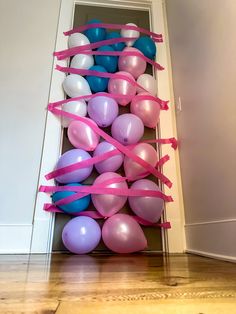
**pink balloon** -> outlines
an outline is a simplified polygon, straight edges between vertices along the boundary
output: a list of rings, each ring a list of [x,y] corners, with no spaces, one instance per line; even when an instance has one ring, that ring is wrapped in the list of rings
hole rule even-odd
[[[142,229],[138,223],[130,215],[124,214],[116,214],[105,221],[102,230],[102,237],[105,244],[109,249],[117,253],[132,253],[138,251],[144,250],[147,246],[147,241]]]
[[[118,67],[120,71],[125,71],[131,74],[135,79],[145,72],[146,68],[146,61],[141,58],[142,57],[134,56],[120,56],[119,59],[118,63]],[[142,52],[135,48],[131,47],[128,47],[123,50],[125,52],[135,52],[139,53],[143,55]]]
[[[158,222],[160,218],[163,211],[164,202],[163,199],[155,197],[144,196],[144,197],[133,196],[129,196],[128,198],[129,204],[134,213],[138,216],[148,221],[149,222],[154,223]],[[132,190],[136,189],[147,190],[161,191],[157,184],[150,180],[145,179],[141,179],[133,183],[130,188]]]
[[[96,164],[95,165],[96,170],[101,174],[101,173],[108,172],[113,172],[120,168],[120,167],[122,164],[124,159],[124,155],[121,153],[119,153],[114,156],[107,159]],[[109,152],[116,149],[113,145],[105,141],[99,143],[94,152],[93,156],[99,156],[107,152]]]
[[[155,149],[149,144],[145,143],[138,143],[132,150],[132,152],[136,154],[136,155],[150,164],[154,167],[156,166],[158,159],[157,153]],[[135,178],[146,173],[146,177],[149,174],[146,169],[134,161],[130,158],[126,156],[124,159],[124,165],[125,175],[128,177]]]
[[[95,149],[99,142],[99,135],[98,135],[94,132],[90,126],[83,122],[74,120],[69,124],[68,131],[68,137],[70,142],[74,147],[83,149],[87,151],[92,151]],[[92,121],[96,126],[96,124],[93,120],[86,118],[88,121]]]
[[[133,114],[129,113],[125,114],[123,114],[117,117],[114,121],[111,128],[112,137],[119,141],[121,143],[125,145],[136,144],[142,137],[144,133],[144,126],[140,118]]]
[[[92,201],[97,211],[105,217],[109,217],[113,215],[119,211],[124,205],[127,200],[127,196],[120,196],[108,194],[106,195],[92,194]],[[107,180],[114,178],[117,178],[122,177],[118,174],[113,172],[106,172],[97,177],[92,186],[96,186],[96,184],[100,184]],[[106,187],[113,188],[118,188],[127,189],[128,187],[126,182],[119,182],[121,183],[116,183],[107,185]]]
[[[132,99],[133,97],[136,93],[136,86],[133,85],[129,82],[123,79],[116,78],[112,78],[109,80],[108,87],[108,92],[115,95],[116,94],[118,94],[130,96],[130,97],[123,99],[117,99],[118,104],[122,105],[123,106],[127,105]],[[121,74],[135,81],[135,80],[131,74],[126,72],[121,71],[116,73],[117,74]]]
[[[137,98],[139,97],[134,97],[131,103],[130,110],[131,112],[140,118],[145,126],[150,128],[154,128],[156,127],[158,122],[159,122],[160,112],[160,106],[157,102],[150,100],[141,100]],[[141,93],[138,95],[149,95],[151,94],[145,93]]]

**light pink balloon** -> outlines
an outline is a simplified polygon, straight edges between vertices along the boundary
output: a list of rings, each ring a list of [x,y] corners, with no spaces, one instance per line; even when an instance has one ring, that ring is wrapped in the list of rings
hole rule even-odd
[[[109,249],[117,253],[130,253],[143,250],[147,247],[147,241],[142,229],[138,223],[130,215],[124,214],[116,214],[105,221],[102,230],[102,237],[105,244]]]
[[[156,166],[158,159],[157,153],[155,149],[149,144],[145,143],[140,143],[135,146],[132,150],[132,152],[147,162],[154,167]],[[134,179],[141,175],[145,174],[146,172],[146,176],[149,174],[146,169],[134,161],[130,158],[126,156],[124,160],[124,165],[125,175]]]
[[[127,200],[127,196],[120,196],[108,194],[104,195],[98,194],[92,194],[92,201],[94,205],[98,212],[102,214],[105,217],[109,217],[113,215],[119,211],[124,205]],[[118,174],[113,172],[106,172],[97,177],[93,184],[93,186],[95,186],[102,183],[107,180],[114,178],[117,178],[122,177]],[[123,182],[110,184],[105,187],[112,188],[118,188],[127,189],[128,187],[126,182],[125,181]]]
[[[112,78],[109,80],[108,87],[108,92],[112,94],[125,95],[130,96],[130,97],[122,99],[117,99],[118,104],[122,105],[123,106],[127,105],[132,99],[133,97],[136,93],[136,86],[133,85],[129,82],[124,79],[116,78]],[[131,74],[123,71],[121,71],[116,73],[116,74],[120,74],[125,76],[129,78],[134,81],[136,81],[135,80]]]
[[[163,199],[155,197],[143,196],[142,197],[136,196],[129,196],[128,198],[129,204],[134,213],[138,216],[144,219],[149,222],[154,223],[158,222],[160,218],[163,211],[164,202]],[[148,190],[161,191],[157,184],[150,180],[145,179],[141,179],[133,183],[130,188],[132,190],[139,189],[144,190]]]
[[[74,120],[69,124],[68,131],[68,137],[70,142],[74,147],[83,149],[87,151],[93,151],[96,147],[98,145],[100,136],[95,133],[92,128],[85,123],[83,122]],[[96,124],[93,120],[86,118],[88,121],[92,121],[96,126]]]
[[[130,107],[130,111],[134,114],[140,118],[145,126],[150,128],[154,128],[156,127],[158,122],[159,122],[160,112],[160,106],[156,101],[148,100],[141,100],[137,97],[134,97],[131,103]],[[138,95],[149,95],[151,94],[145,93],[141,93]]]
[[[146,68],[146,61],[140,57],[136,56],[120,56],[119,59],[118,63],[118,67],[120,71],[125,71],[129,73],[136,79],[142,74],[145,72]],[[128,47],[123,50],[125,52],[135,52],[139,53],[143,55],[138,49],[132,47]]]

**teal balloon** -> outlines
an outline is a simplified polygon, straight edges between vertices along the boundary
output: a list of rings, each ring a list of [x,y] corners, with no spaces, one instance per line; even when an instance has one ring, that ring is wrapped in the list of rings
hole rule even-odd
[[[124,42],[119,42],[121,43],[116,43],[111,45],[112,48],[117,51],[122,51],[126,46]],[[109,39],[118,38],[122,38],[119,32],[109,32],[111,33],[107,33],[106,37],[107,41]]]
[[[118,61],[118,57],[114,56],[99,55],[95,55],[95,61],[97,65],[100,65],[104,67],[109,73],[113,73],[117,71]],[[114,49],[110,46],[106,45],[108,46],[103,46],[97,49],[97,51],[114,51]]]
[[[146,36],[141,36],[134,42],[133,47],[141,51],[146,57],[150,59],[154,59],[156,54],[156,47],[155,43],[150,37]]]
[[[85,77],[90,87],[91,91],[96,93],[97,92],[102,92],[106,90],[108,85],[108,78],[104,78],[95,76],[91,76],[89,75]],[[107,74],[107,70],[104,67],[99,65],[94,65],[96,66],[92,66],[89,70],[99,71],[100,72],[106,72]]]
[[[68,214],[72,214],[74,213],[83,211],[87,209],[91,200],[91,196],[89,195],[86,196],[82,198],[67,204],[58,206],[61,210]],[[61,191],[53,193],[51,197],[53,202],[54,203],[64,198],[72,195],[76,193],[77,192],[69,191]],[[82,186],[82,184],[76,183],[71,183],[69,184],[64,185],[66,186]]]
[[[86,35],[90,42],[91,43],[93,43],[104,40],[106,36],[106,30],[103,28],[93,28],[89,29],[88,28],[85,32],[84,30],[85,37]],[[97,19],[93,19],[89,21],[85,24],[103,23],[99,20]]]

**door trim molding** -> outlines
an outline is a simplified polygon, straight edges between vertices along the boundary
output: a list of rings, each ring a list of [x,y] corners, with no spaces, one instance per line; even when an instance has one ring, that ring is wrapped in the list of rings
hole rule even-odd
[[[162,112],[162,115],[158,133],[164,138],[171,137],[176,137],[176,127],[172,80],[171,75],[171,68],[168,38],[168,34],[164,4],[162,0],[125,0],[121,1],[115,0],[104,0],[100,1],[90,0],[62,0],[59,17],[57,32],[55,50],[57,51],[66,49],[67,45],[67,38],[63,35],[63,31],[71,28],[73,21],[74,4],[89,5],[96,5],[128,9],[139,9],[149,11],[150,23],[154,32],[163,34],[165,42],[158,47],[158,53],[157,62],[160,62],[166,70],[158,73],[158,96],[164,99],[170,99],[170,109],[166,112]],[[164,173],[173,181],[173,188],[170,190],[163,187],[164,192],[173,196],[175,202],[167,203],[163,217],[171,222],[172,229],[162,231],[163,251],[173,253],[182,253],[185,249],[183,202],[178,153],[166,145],[161,148],[161,155],[169,154],[172,160],[164,166]],[[47,213],[42,210],[44,203],[50,202],[50,197],[43,193],[37,193],[32,239],[31,244],[31,253],[50,253],[52,250],[52,245],[55,215],[51,213]],[[42,153],[42,157],[39,180],[39,186],[48,184],[44,176],[53,169],[60,155],[62,143],[62,130],[60,120],[48,111],[45,127],[44,142]],[[54,57],[49,100],[49,102],[56,101],[65,97],[61,87],[65,74],[54,70],[56,62]],[[65,60],[62,65],[66,66]]]

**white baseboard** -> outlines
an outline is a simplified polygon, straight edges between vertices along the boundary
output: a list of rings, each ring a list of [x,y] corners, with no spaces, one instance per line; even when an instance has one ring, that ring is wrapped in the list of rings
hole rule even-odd
[[[227,261],[236,262],[236,219],[228,219],[224,220],[214,221],[195,223],[185,225],[186,237],[186,252],[196,254],[213,258]]]
[[[0,225],[0,254],[26,254],[30,253],[30,249],[32,230],[32,225],[30,224],[24,224],[20,225],[16,224],[10,224],[6,225]]]
[[[211,258],[225,261],[232,262],[236,263],[236,257],[231,257],[223,255],[210,253],[202,251],[190,250],[189,249],[184,252],[197,255]]]

